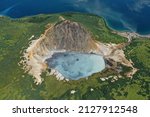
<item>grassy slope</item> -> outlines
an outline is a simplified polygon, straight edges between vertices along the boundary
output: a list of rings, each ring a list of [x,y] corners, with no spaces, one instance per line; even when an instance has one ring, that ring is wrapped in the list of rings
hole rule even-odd
[[[104,71],[106,72],[93,75],[89,80],[83,79],[76,81],[65,82],[63,81],[58,81],[52,76],[47,76],[43,74],[45,81],[41,85],[37,86],[33,83],[32,77],[27,74],[24,74],[23,70],[17,65],[20,60],[20,56],[22,56],[21,50],[24,50],[24,48],[27,48],[29,41],[28,39],[33,35],[35,35],[35,39],[39,37],[44,31],[47,23],[55,23],[59,21],[59,14],[54,15],[42,15],[14,20],[7,18],[0,18],[0,78],[0,99],[150,99],[149,90],[149,72],[144,71],[149,68],[149,49],[148,45],[149,41],[143,40],[136,40],[131,46],[127,48],[127,53],[133,49],[132,53],[128,57],[132,58],[140,68],[141,62],[143,62],[142,66],[143,70],[138,73],[133,80],[127,79],[121,79],[114,83],[109,82],[111,81],[102,82],[99,78],[108,74],[114,74],[110,71]],[[79,22],[83,25],[93,34],[94,38],[100,41],[105,42],[109,42],[120,43],[126,41],[126,39],[119,36],[111,33],[110,29],[107,28],[105,23],[103,19],[99,17],[92,15],[88,15],[74,14],[68,13],[70,14],[62,14],[63,17],[70,20]],[[70,91],[75,89],[77,91],[75,95],[71,95]],[[142,59],[138,52],[140,50],[143,53],[145,53]],[[91,88],[95,89],[91,92]],[[136,49],[140,47],[139,50]]]

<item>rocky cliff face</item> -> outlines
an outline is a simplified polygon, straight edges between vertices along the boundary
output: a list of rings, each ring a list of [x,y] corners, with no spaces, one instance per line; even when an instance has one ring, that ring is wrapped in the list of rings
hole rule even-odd
[[[43,54],[47,53],[47,50],[61,50],[70,51],[81,52],[85,52],[87,53],[91,51],[95,51],[97,50],[97,46],[92,38],[91,34],[81,25],[79,23],[73,22],[66,20],[59,23],[49,27],[42,36],[40,41],[37,44],[37,48],[35,53]]]

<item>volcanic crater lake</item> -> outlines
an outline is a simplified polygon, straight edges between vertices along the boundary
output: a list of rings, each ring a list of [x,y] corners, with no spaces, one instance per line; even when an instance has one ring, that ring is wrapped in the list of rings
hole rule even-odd
[[[92,75],[92,74],[100,72],[105,69],[105,62],[103,57],[99,55],[93,54],[85,54],[70,52],[66,52],[64,53],[56,53],[50,58],[49,58],[46,60],[50,69],[54,69],[58,71],[60,73],[66,78],[70,79],[71,80],[79,80],[81,78],[85,78]]]

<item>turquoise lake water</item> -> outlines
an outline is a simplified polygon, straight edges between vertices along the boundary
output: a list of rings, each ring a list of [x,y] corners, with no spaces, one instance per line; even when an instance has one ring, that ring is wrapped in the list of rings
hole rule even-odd
[[[90,76],[95,73],[100,72],[105,69],[105,62],[102,56],[94,54],[84,54],[69,52],[71,53],[57,53],[52,56],[53,57],[46,60],[49,66],[49,68],[52,68],[56,70],[61,73],[64,77],[73,80],[77,80],[81,78],[85,78],[89,76]]]

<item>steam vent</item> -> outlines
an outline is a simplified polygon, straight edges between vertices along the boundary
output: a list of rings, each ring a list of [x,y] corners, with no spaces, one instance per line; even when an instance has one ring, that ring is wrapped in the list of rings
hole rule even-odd
[[[101,72],[108,67],[118,67],[116,63],[120,63],[126,66],[133,68],[133,70],[127,75],[132,77],[132,75],[135,70],[132,65],[132,63],[125,58],[125,55],[123,50],[124,44],[108,44],[99,42],[95,40],[93,35],[81,24],[67,20],[62,21],[55,24],[52,24],[46,29],[44,34],[42,34],[40,38],[36,40],[33,40],[32,42],[26,50],[24,54],[24,58],[23,62],[25,71],[26,71],[35,78],[35,83],[38,84],[42,83],[43,79],[41,76],[42,72],[46,71],[46,70],[50,71],[48,75],[55,75],[58,80],[78,80],[81,78],[86,78],[91,75],[95,73]],[[111,62],[111,66],[110,65]]]

